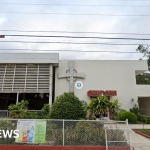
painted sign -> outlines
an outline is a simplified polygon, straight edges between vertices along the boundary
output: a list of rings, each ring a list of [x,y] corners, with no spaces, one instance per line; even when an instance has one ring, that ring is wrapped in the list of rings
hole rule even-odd
[[[97,96],[102,95],[102,92],[104,96],[117,96],[117,91],[115,90],[105,90],[107,91],[99,90],[89,90],[87,93],[88,96]]]
[[[16,140],[17,143],[45,143],[46,131],[46,121],[40,120],[18,120],[17,125],[17,130],[19,130],[19,136]]]
[[[83,83],[81,81],[77,81],[75,84],[76,89],[82,89],[83,87]]]

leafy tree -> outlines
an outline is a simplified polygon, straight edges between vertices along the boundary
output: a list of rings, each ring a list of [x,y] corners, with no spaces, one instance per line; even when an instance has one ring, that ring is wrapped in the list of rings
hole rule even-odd
[[[86,116],[86,111],[84,111],[83,102],[84,101],[79,100],[79,98],[75,96],[70,93],[63,93],[63,94],[57,97],[50,110],[50,118],[53,119],[76,119],[85,118]]]
[[[99,97],[95,98],[93,98],[91,102],[87,105],[86,110],[88,110],[92,113],[91,114],[95,113],[96,114],[100,114],[101,119],[103,115],[107,113],[108,113],[108,109],[110,108],[110,102],[106,96],[102,96],[100,95]]]
[[[147,61],[148,65],[148,69],[150,72],[150,51],[149,46],[139,45],[137,49],[135,50],[144,54],[143,57],[146,57],[144,56],[148,57]],[[143,74],[145,75],[140,74],[142,75],[137,75],[136,78],[136,83],[139,84],[150,84],[150,75],[146,73]],[[141,57],[140,60],[142,60]]]
[[[116,112],[116,111],[120,110],[120,108],[122,104],[120,103],[119,102],[117,98],[116,100],[112,101],[110,101],[111,105],[110,104],[110,109],[113,115],[114,116]]]
[[[135,50],[138,51],[144,54],[143,57],[146,57],[144,56],[148,57],[148,58],[147,62],[149,67],[150,67],[150,51],[149,46],[139,45],[137,49]],[[149,69],[150,71],[150,68]]]

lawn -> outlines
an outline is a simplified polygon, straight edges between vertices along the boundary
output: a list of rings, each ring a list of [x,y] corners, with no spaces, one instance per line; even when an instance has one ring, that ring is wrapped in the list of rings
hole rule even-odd
[[[150,136],[150,129],[134,129],[136,130],[149,136]]]

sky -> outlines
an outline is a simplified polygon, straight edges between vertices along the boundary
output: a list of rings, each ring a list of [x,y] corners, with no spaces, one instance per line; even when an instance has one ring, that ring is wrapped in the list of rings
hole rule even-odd
[[[24,1],[14,0],[0,0],[0,35],[6,35],[5,38],[0,38],[0,53],[7,52],[28,53],[32,52],[37,53],[54,52],[59,54],[60,59],[75,59],[110,60],[137,60],[144,55],[140,53],[111,53],[112,51],[123,52],[135,52],[139,44],[150,45],[150,40],[136,40],[114,39],[79,38],[66,38],[67,36],[76,37],[96,37],[119,38],[131,38],[150,39],[150,1],[138,0],[81,0],[54,0],[56,1],[48,0],[28,0]],[[47,36],[66,36],[62,37],[31,37],[9,36],[7,35],[26,35]],[[135,44],[133,45],[107,45],[110,44]],[[76,50],[87,52],[72,52]],[[22,43],[25,42],[33,42],[31,43]],[[118,33],[125,33],[123,34],[116,34]],[[70,50],[68,51],[61,51],[63,50]],[[27,32],[28,31],[35,31],[33,32]],[[24,30],[25,32],[19,32]],[[146,35],[140,35],[142,34],[148,34]],[[38,41],[39,43],[33,43]],[[41,43],[42,42],[48,42],[46,43]],[[44,31],[46,32],[39,32]],[[11,42],[16,41],[18,42]]]

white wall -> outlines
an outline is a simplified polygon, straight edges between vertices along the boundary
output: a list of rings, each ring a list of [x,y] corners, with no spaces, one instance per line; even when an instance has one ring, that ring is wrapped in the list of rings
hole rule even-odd
[[[145,61],[128,61],[100,60],[75,60],[75,69],[76,69],[78,73],[83,72],[87,75],[86,76],[85,79],[77,79],[78,81],[82,81],[84,85],[84,87],[80,90],[74,88],[74,92],[76,96],[78,96],[81,100],[90,101],[90,97],[87,96],[87,91],[92,90],[117,90],[117,96],[115,96],[111,97],[111,100],[118,99],[119,99],[119,102],[123,104],[122,107],[123,108],[128,110],[133,107],[136,102],[137,104],[138,94],[136,88],[135,70],[142,70],[144,71],[147,70],[147,62]],[[58,72],[66,72],[67,69],[68,71],[68,60],[60,60],[59,63],[59,67],[56,68],[55,81],[55,97],[63,93],[64,92],[69,92],[69,81],[66,81],[68,80],[64,78],[62,79],[58,79]],[[135,101],[133,102],[131,101],[132,97]]]

